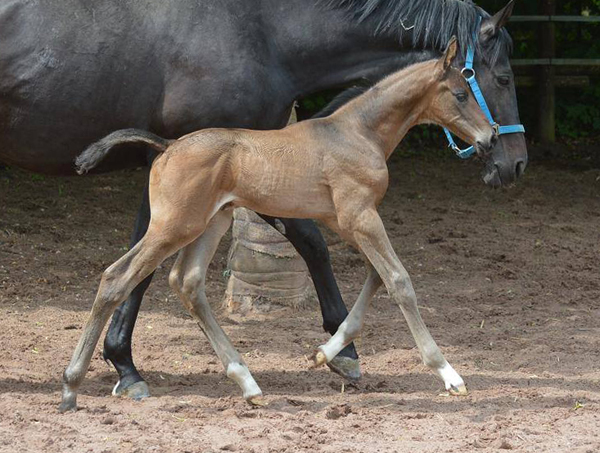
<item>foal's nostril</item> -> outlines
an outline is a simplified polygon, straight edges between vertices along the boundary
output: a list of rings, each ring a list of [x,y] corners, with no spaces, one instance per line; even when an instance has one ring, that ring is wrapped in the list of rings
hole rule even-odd
[[[516,178],[520,178],[524,172],[526,165],[524,161],[525,160],[518,160],[516,164],[516,170],[515,168]]]

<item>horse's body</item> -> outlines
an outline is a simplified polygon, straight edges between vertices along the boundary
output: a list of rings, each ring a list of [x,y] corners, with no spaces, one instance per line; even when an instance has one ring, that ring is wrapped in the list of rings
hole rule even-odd
[[[130,127],[147,129],[168,137],[177,137],[194,130],[210,127],[280,128],[286,123],[293,100],[311,93],[362,79],[374,80],[401,67],[436,56],[451,34],[458,34],[466,47],[475,30],[475,18],[483,14],[482,47],[476,66],[481,85],[497,120],[511,125],[518,122],[514,85],[508,62],[508,38],[500,30],[510,12],[510,7],[490,19],[468,1],[408,0],[309,0],[302,2],[291,0],[128,0],[4,0],[0,5],[0,161],[41,173],[72,174],[74,157],[84,146],[115,129]],[[331,271],[325,244],[312,222],[283,219],[286,235],[306,260],[319,296],[326,330],[333,334],[347,314]],[[150,282],[150,276],[136,288],[114,317],[105,344],[105,357],[115,365],[121,378],[117,393],[143,381],[131,358],[131,336],[144,291]],[[527,159],[523,136],[502,137],[496,148],[499,160],[487,169],[492,185],[512,182],[522,170]],[[147,147],[141,146],[107,160],[99,170],[111,170],[149,163],[153,155]],[[146,193],[131,242],[136,243],[146,231],[150,215]],[[351,360],[358,356],[351,345],[340,354]],[[500,87],[497,82],[499,75],[509,78],[507,87]],[[143,385],[133,396],[144,396],[148,392]],[[511,157],[523,155],[521,167]]]
[[[360,250],[367,260],[369,272],[365,286],[351,313],[328,343],[320,347],[314,359],[316,366],[328,362],[360,334],[369,301],[382,282],[401,307],[424,360],[440,377],[450,392],[466,393],[464,382],[443,356],[419,315],[416,299],[409,277],[392,248],[376,210],[388,187],[387,159],[412,125],[432,122],[443,125],[474,145],[485,159],[495,159],[488,153],[497,138],[459,71],[451,66],[458,48],[454,39],[441,59],[418,64],[392,75],[329,117],[303,122],[275,131],[256,131],[237,129],[210,129],[187,135],[166,147],[159,141],[156,149],[164,151],[154,162],[150,175],[150,200],[152,216],[147,233],[135,247],[105,271],[91,314],[64,377],[62,411],[76,409],[77,390],[84,376],[100,334],[111,313],[127,296],[132,289],[170,255],[182,249],[170,275],[170,283],[202,328],[223,364],[228,376],[240,385],[244,398],[259,405],[262,393],[240,355],[216,322],[204,293],[206,269],[219,242],[231,222],[233,207],[245,207],[270,216],[319,219]],[[129,141],[135,140],[135,129],[115,133],[89,148],[77,161],[82,171],[95,167],[108,153],[122,135]]]

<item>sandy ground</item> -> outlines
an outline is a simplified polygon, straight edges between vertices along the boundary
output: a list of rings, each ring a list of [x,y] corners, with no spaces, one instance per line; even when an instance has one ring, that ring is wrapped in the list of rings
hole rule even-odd
[[[447,357],[467,382],[471,395],[460,398],[444,396],[442,385],[422,364],[398,307],[380,290],[369,315],[364,336],[358,344],[364,376],[360,385],[342,387],[342,380],[325,368],[310,370],[304,357],[326,339],[317,309],[295,313],[285,310],[243,317],[219,311],[222,324],[244,356],[270,403],[267,408],[253,409],[243,401],[236,386],[229,382],[205,338],[167,286],[168,262],[159,270],[142,309],[135,338],[135,358],[154,395],[140,403],[109,396],[117,376],[103,361],[98,348],[81,392],[78,413],[58,415],[60,376],[78,339],[103,269],[124,252],[145,176],[141,171],[82,178],[49,178],[13,171],[0,181],[0,452],[256,452],[489,452],[496,451],[597,453],[600,449],[600,170],[586,171],[531,165],[524,180],[512,190],[491,191],[479,181],[479,165],[450,159],[397,157],[392,163],[392,185],[381,211],[394,245],[413,279],[425,320]],[[331,246],[335,269],[345,298],[351,306],[364,278],[360,257],[341,243]],[[210,273],[209,294],[218,310],[223,289],[228,239],[221,247]]]

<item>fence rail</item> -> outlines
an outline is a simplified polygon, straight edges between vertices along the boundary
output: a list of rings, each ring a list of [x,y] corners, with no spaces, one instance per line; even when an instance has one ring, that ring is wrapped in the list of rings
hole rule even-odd
[[[555,94],[556,88],[568,87],[573,88],[583,88],[590,85],[590,76],[600,74],[600,59],[562,58],[556,58],[556,51],[555,30],[558,23],[577,23],[581,25],[600,23],[600,16],[572,16],[556,15],[556,0],[539,0],[540,10],[544,15],[520,16],[513,16],[510,22],[535,22],[539,23],[538,41],[540,46],[540,58],[511,60],[511,64],[518,75],[517,84],[522,87],[536,87],[539,94],[537,100],[537,121],[536,134],[538,139],[543,143],[551,143],[555,141],[556,135],[556,109]]]
[[[579,16],[547,15],[533,15],[529,16],[512,16],[510,20],[513,22],[566,22],[593,23],[600,23],[600,16]]]
[[[557,58],[539,58],[537,59],[514,59],[510,61],[513,66],[600,66],[600,59],[579,59]]]

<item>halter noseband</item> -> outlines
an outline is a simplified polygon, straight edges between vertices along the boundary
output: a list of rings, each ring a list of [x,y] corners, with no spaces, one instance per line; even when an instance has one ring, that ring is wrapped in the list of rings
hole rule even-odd
[[[495,122],[488,107],[480,88],[476,80],[476,73],[474,69],[474,61],[475,49],[473,44],[467,50],[465,65],[461,73],[468,83],[477,102],[491,125],[496,131],[498,135],[512,134],[517,133],[524,133],[525,129],[522,124],[505,126],[501,126]],[[451,147],[461,159],[467,159],[475,153],[475,148],[472,146],[462,150],[458,147],[454,140],[450,131],[446,128],[444,128],[445,133],[449,143],[449,147]],[[481,17],[479,17],[478,24],[474,38],[474,44],[478,41],[478,32],[481,22]]]

